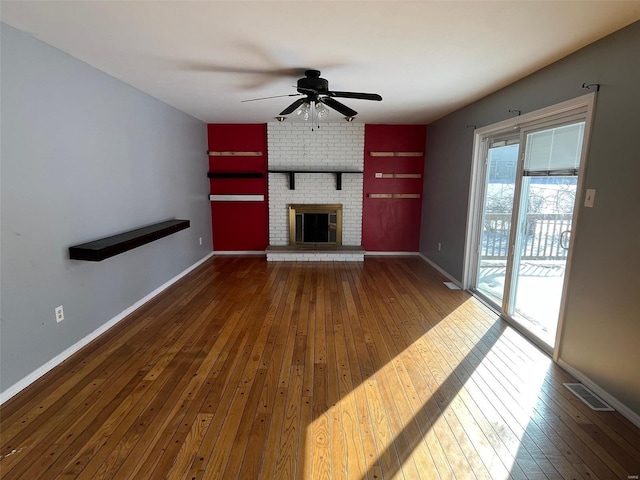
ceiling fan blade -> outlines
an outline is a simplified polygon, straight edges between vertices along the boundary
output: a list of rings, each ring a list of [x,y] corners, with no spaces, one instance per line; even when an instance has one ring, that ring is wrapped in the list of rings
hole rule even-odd
[[[331,108],[348,117],[353,117],[357,115],[356,111],[337,101],[330,97],[322,97],[318,99],[318,100],[326,105]]]
[[[241,103],[248,102],[263,100],[268,99],[286,97],[298,96],[303,95],[298,93],[299,94],[291,94],[272,96],[264,97],[251,99],[243,100],[241,100]]]
[[[305,96],[305,98],[301,98],[297,100],[279,114],[281,116],[289,115],[293,112],[305,102],[306,98]]]
[[[330,91],[326,93],[332,97],[346,98],[361,99],[366,100],[381,101],[382,97],[378,94],[370,93],[352,92],[334,91]]]
[[[307,68],[303,67],[279,68],[260,68],[244,67],[226,64],[222,64],[213,62],[201,62],[181,62],[181,67],[185,69],[193,71],[217,73],[233,73],[246,74],[261,75],[279,77],[298,77],[303,75]]]

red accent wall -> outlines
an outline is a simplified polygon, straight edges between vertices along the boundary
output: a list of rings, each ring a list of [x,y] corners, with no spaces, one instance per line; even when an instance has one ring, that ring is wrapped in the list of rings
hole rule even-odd
[[[264,194],[264,202],[239,202],[235,201],[211,202],[213,241],[213,249],[217,251],[264,251],[268,244],[267,149],[266,124],[208,124],[208,150],[213,151],[247,152],[260,151],[264,154],[258,157],[209,157],[209,172],[259,172],[263,174],[263,178],[210,178],[210,194]]]
[[[424,178],[401,179],[397,178],[375,178],[375,173],[408,173],[424,175],[424,156],[426,145],[426,125],[365,125],[363,201],[363,225],[362,244],[365,251],[414,252],[419,251],[419,246],[423,185]],[[372,157],[370,152],[423,152],[421,157]],[[421,198],[370,198],[369,194],[419,194]]]

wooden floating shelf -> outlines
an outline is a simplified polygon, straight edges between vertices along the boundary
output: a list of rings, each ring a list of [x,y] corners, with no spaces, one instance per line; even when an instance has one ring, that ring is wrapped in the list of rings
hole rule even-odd
[[[175,219],[132,230],[119,234],[82,244],[69,247],[70,259],[78,260],[93,261],[97,262],[105,259],[125,252],[154,241],[190,227],[190,220],[185,220]]]
[[[208,172],[207,174],[208,178],[263,178],[265,173],[260,172]]]
[[[295,190],[295,173],[312,174],[327,174],[327,173],[336,175],[336,190],[342,190],[342,174],[361,174],[364,172],[357,170],[306,170],[284,169],[270,169],[268,173],[285,173],[289,175],[289,190]]]
[[[424,152],[374,152],[370,152],[370,156],[375,157],[422,157]]]
[[[422,197],[420,194],[400,194],[396,193],[392,194],[382,193],[373,193],[368,195],[369,198],[384,199],[398,198],[401,199],[414,199]]]
[[[260,202],[264,201],[264,195],[260,194],[209,194],[209,200],[215,202]]]
[[[263,151],[207,151],[208,156],[223,157],[258,157],[263,155]]]
[[[411,179],[422,178],[422,174],[402,173],[376,173],[374,178],[386,178],[407,179]]]

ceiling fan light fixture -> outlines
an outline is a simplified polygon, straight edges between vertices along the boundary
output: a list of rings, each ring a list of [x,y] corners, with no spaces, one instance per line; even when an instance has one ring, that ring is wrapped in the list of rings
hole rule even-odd
[[[296,112],[297,115],[300,116],[306,121],[309,119],[311,109],[309,103],[305,102]]]
[[[355,120],[355,116],[348,116],[344,117],[344,121],[345,120],[348,122],[353,122]]]
[[[317,102],[316,105],[316,113],[318,121],[319,121],[329,115],[329,109],[319,102]]]
[[[276,116],[275,118],[278,122],[282,122],[287,118],[284,116]]]

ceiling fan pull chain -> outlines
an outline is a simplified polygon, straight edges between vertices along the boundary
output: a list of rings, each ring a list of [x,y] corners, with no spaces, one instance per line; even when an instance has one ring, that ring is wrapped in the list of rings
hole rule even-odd
[[[319,121],[318,120],[317,115],[316,105],[316,101],[311,101],[310,104],[311,127],[312,132],[316,131],[314,130],[315,122]],[[318,122],[317,128],[319,128],[319,124]]]

